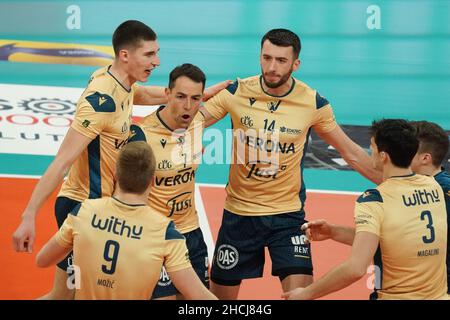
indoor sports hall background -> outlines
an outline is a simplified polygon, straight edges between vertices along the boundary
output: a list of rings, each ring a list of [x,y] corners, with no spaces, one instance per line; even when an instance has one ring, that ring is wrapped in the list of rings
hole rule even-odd
[[[112,59],[111,37],[114,30],[123,20],[136,19],[145,22],[157,32],[160,45],[161,66],[153,72],[147,85],[167,85],[169,73],[175,66],[185,62],[196,64],[206,72],[208,85],[227,79],[243,78],[259,73],[260,38],[270,29],[280,27],[291,29],[302,39],[301,66],[295,76],[315,88],[332,103],[338,121],[350,136],[368,149],[367,127],[374,118],[391,117],[433,121],[450,130],[450,1],[407,0],[340,0],[283,1],[229,0],[83,1],[0,1],[0,299],[33,299],[47,292],[52,286],[53,269],[38,269],[34,264],[35,254],[56,230],[53,214],[54,194],[41,211],[37,223],[37,239],[33,254],[17,254],[12,249],[11,238],[35,184],[53,158],[73,116],[77,100],[91,73],[99,66],[108,64]],[[323,217],[333,222],[351,225],[354,201],[358,193],[373,185],[350,169],[334,150],[313,136],[305,163],[305,181],[308,189],[307,214],[308,219]],[[204,233],[211,251],[221,220],[228,170],[228,164],[201,164],[197,178],[198,184],[196,199]],[[349,255],[349,247],[326,241],[312,244],[316,279]],[[240,294],[240,299],[279,299],[281,292],[279,281],[270,275],[270,262],[265,270],[265,278],[245,281]],[[367,299],[374,276],[370,272],[359,282],[340,292],[325,297],[329,299]],[[204,134],[205,149],[217,138],[216,133],[230,127],[230,120],[225,118]],[[222,162],[228,149],[214,151],[215,160]],[[148,114],[152,108],[135,107],[136,117]],[[445,165],[449,168],[448,156]]]

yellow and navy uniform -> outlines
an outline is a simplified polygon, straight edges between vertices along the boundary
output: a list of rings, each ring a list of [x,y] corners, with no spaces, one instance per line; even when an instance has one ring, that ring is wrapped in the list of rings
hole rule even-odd
[[[450,227],[450,174],[444,170],[444,167],[440,172],[434,176],[435,179],[442,188],[444,193],[447,213],[447,220],[448,228]],[[448,229],[447,238],[447,258],[446,262],[447,266],[447,288],[449,295],[450,300],[450,248],[449,250],[450,242],[450,233]]]
[[[293,79],[291,90],[283,96],[273,96],[263,91],[261,75],[243,79],[239,79],[206,102],[205,108],[214,118],[221,119],[228,113],[230,114],[234,133],[233,150],[235,165],[230,166],[229,180],[226,188],[227,194],[225,209],[235,214],[247,216],[256,216],[271,215],[303,210],[306,194],[303,179],[303,162],[311,127],[318,133],[328,133],[337,127],[330,103],[316,91],[297,79]]]
[[[161,106],[160,108],[140,121],[139,125],[133,124],[130,129],[131,133],[129,141],[146,141],[152,147],[156,161],[156,168],[149,198],[149,206],[155,211],[173,220],[177,228],[186,239],[189,255],[193,268],[205,286],[209,289],[209,264],[207,247],[201,230],[195,204],[195,174],[201,159],[202,151],[202,137],[204,121],[204,116],[199,112],[186,130],[174,131],[168,127],[160,117],[159,112],[168,106]],[[178,293],[163,267],[160,279],[152,295],[153,299],[171,296]]]
[[[109,196],[113,193],[114,183],[115,165],[119,149],[125,145],[129,135],[135,86],[128,90],[121,85],[109,71],[109,67],[105,67],[93,72],[88,85],[78,102],[75,117],[71,127],[79,133],[93,140],[71,166],[67,179],[63,184],[58,196],[78,201],[82,201],[88,198],[98,198],[104,196]]]
[[[168,272],[183,270],[191,267],[184,238],[177,230],[171,220],[155,212],[146,205],[130,205],[122,202],[115,198],[106,197],[99,199],[90,199],[77,206],[68,216],[61,228],[55,236],[56,241],[62,246],[68,248],[73,248],[74,255],[75,279],[79,278],[80,282],[75,294],[75,299],[149,299],[160,276],[160,267],[164,264]]]
[[[375,292],[378,299],[445,299],[447,292],[446,254],[447,244],[447,220],[444,195],[440,186],[433,178],[421,175],[412,174],[407,176],[393,177],[386,180],[375,189],[369,189],[357,199],[355,210],[355,218],[356,232],[369,232],[379,236],[379,246],[374,261],[381,271],[381,288]]]
[[[187,130],[173,132],[160,118],[159,113],[165,106],[161,106],[160,108],[140,121],[139,125],[132,125],[130,141],[147,141],[154,153],[156,160],[156,168],[149,199],[149,206],[156,211],[172,219],[180,232],[184,234],[199,228],[199,223],[195,205],[195,174],[201,159],[202,151],[202,137],[204,121],[204,116],[199,111],[189,126]]]

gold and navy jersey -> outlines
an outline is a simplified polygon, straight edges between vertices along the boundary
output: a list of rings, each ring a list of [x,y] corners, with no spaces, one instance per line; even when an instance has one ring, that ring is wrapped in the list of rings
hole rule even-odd
[[[379,246],[373,262],[379,268],[381,276],[378,282],[382,286],[377,292],[377,299],[446,299],[447,290],[446,254],[447,244],[447,220],[444,195],[440,186],[433,178],[414,174],[401,177],[392,177],[386,180],[375,189],[369,189],[357,199],[355,210],[355,218],[356,232],[369,232],[375,234],[379,237]]]
[[[447,212],[447,223],[450,228],[450,174],[443,169],[442,167],[442,171],[434,176],[435,179],[442,188],[444,193]],[[450,295],[450,252],[449,248],[450,244],[450,233],[448,230],[447,237],[447,280],[448,292]]]
[[[156,211],[172,219],[177,227],[183,234],[199,228],[199,223],[195,205],[195,174],[201,159],[202,151],[202,137],[204,117],[199,111],[187,130],[174,132],[160,119],[159,112],[167,106],[161,106],[158,110],[141,120],[140,125],[132,125],[130,141],[147,141],[154,153],[156,161],[156,167],[149,198],[149,206]]]
[[[63,184],[59,196],[64,196],[78,201],[82,201],[88,198],[98,198],[102,196],[109,196],[113,193],[114,183],[115,164],[118,156],[119,149],[124,146],[129,135],[133,102],[134,86],[127,91],[114,77],[109,71],[109,67],[105,67],[94,72],[90,79],[89,84],[78,101],[75,118],[70,128],[93,140],[71,166],[67,179]]]
[[[269,215],[302,210],[306,195],[303,179],[303,163],[311,127],[318,133],[328,133],[337,127],[330,103],[317,92],[302,82],[293,78],[291,90],[283,96],[273,96],[265,92],[261,85],[262,76],[254,76],[243,80],[239,79],[206,102],[205,108],[214,118],[221,119],[229,112],[232,121],[233,133],[233,162],[230,166],[229,180],[226,188],[227,194],[225,209],[239,215]]]
[[[88,199],[73,209],[54,238],[62,247],[73,248],[74,258],[73,262],[75,273],[75,279],[80,281],[75,294],[75,299],[149,299],[160,277],[161,268],[163,264],[168,272],[178,271],[191,267],[184,237],[177,230],[171,220],[155,212],[146,205],[130,205],[122,202],[115,198],[107,197],[99,199]]]

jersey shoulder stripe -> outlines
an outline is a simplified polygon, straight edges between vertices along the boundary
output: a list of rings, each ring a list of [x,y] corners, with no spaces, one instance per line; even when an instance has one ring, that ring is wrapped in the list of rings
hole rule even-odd
[[[165,236],[165,240],[181,240],[185,239],[183,235],[175,228],[175,225],[173,221],[170,221],[170,222],[167,227]]]
[[[317,91],[316,93],[316,109],[319,109],[329,104],[329,101],[325,98],[321,96]]]
[[[237,90],[239,85],[238,80],[237,80],[231,84],[228,86],[227,86],[226,90],[230,92],[230,93],[234,95],[235,94]]]
[[[358,197],[357,201],[358,203],[375,202],[383,202],[382,196],[381,196],[380,192],[376,189],[367,189],[362,195]]]
[[[89,102],[93,109],[97,112],[115,112],[116,108],[115,102],[114,101],[112,97],[106,94],[102,94],[97,91],[92,94],[86,97],[86,100]]]
[[[147,141],[146,138],[145,134],[140,126],[136,125],[137,124],[132,124],[130,127],[130,137],[128,142],[141,141]]]
[[[69,214],[74,215],[72,216],[77,216],[78,214],[82,204],[80,203],[78,204],[73,208]]]

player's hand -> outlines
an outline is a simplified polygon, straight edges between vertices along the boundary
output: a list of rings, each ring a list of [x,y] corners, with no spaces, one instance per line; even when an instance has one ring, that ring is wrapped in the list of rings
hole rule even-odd
[[[312,241],[321,241],[329,239],[332,237],[332,225],[328,224],[326,220],[320,219],[321,220],[316,220],[305,223],[301,226],[301,230],[304,231],[307,237],[309,242]]]
[[[307,300],[311,299],[307,296],[307,290],[304,289],[306,288],[296,288],[296,289],[286,292],[282,293],[281,297],[287,300]]]
[[[35,237],[35,219],[28,217],[24,217],[21,223],[14,233],[13,236],[13,245],[14,249],[18,252],[23,252],[32,253]]]
[[[226,80],[209,87],[204,90],[203,99],[204,103],[216,94],[227,87],[234,82],[231,80]]]

